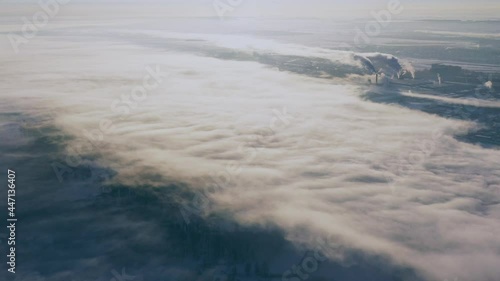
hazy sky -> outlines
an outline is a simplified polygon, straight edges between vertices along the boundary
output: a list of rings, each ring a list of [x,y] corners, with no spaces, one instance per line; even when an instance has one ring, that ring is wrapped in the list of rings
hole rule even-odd
[[[242,2],[228,9],[224,16],[239,17],[304,17],[349,18],[370,17],[370,12],[385,9],[391,0],[147,0],[143,1],[135,0],[106,0],[102,1],[88,0],[70,0],[65,6],[65,14],[69,15],[90,13],[108,16],[132,15],[143,16],[151,15],[166,16],[207,17],[218,16],[213,4],[219,3],[218,7],[224,7],[225,3],[233,3]],[[486,18],[498,18],[500,13],[500,0],[441,0],[437,1],[427,0],[399,0],[405,10],[398,16],[402,18],[429,17],[463,19]],[[1,4],[19,6],[19,3],[30,3],[35,6],[38,1],[31,0],[19,1],[7,0]],[[15,9],[8,9],[2,8],[0,14],[6,14],[15,15],[19,13],[19,8]]]

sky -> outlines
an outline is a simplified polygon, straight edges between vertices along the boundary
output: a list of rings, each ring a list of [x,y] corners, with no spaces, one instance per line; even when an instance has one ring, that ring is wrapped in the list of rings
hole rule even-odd
[[[355,1],[339,0],[196,0],[147,0],[143,1],[133,0],[120,1],[114,0],[95,1],[91,0],[61,0],[61,2],[69,2],[65,5],[66,15],[78,15],[121,16],[149,16],[182,17],[214,17],[218,16],[215,6],[221,9],[226,9],[225,16],[240,17],[270,17],[301,18],[305,17],[336,18],[365,18],[370,17],[370,13],[386,9],[390,2],[400,2],[403,8],[400,18],[431,18],[470,19],[486,19],[497,18],[500,10],[500,2],[493,0],[464,0],[460,1],[446,0],[435,1],[425,0],[416,1],[404,0],[359,0]],[[38,2],[33,0],[17,1],[10,0],[4,1],[0,5],[8,5],[10,8],[2,8],[1,15],[17,15],[20,11],[20,6],[32,5],[36,6]]]

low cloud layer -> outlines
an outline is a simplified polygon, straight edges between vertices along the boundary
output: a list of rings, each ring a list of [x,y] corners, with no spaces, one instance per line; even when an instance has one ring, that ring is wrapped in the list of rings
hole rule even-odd
[[[76,43],[63,42],[51,37],[43,37],[27,45],[22,55],[13,57],[0,54],[0,59],[5,67],[1,69],[2,99],[29,113],[53,112],[55,125],[75,138],[66,142],[69,155],[94,155],[102,166],[109,167],[118,173],[111,181],[128,185],[149,184],[161,186],[169,182],[183,182],[198,191],[219,184],[218,191],[210,195],[215,205],[209,211],[229,214],[241,224],[280,227],[292,242],[314,245],[317,237],[329,236],[339,245],[375,256],[387,257],[392,264],[410,267],[429,280],[495,280],[500,274],[500,241],[498,237],[500,230],[500,173],[497,168],[500,152],[457,141],[454,137],[476,128],[473,123],[447,119],[394,106],[371,103],[360,98],[365,88],[306,77],[276,70],[254,62],[224,60],[170,51],[106,42],[87,43],[83,37]],[[160,67],[163,81],[140,102],[122,102],[147,74],[145,66]],[[103,120],[112,120],[112,129],[93,140],[99,148],[81,144],[88,142],[84,132],[95,132]],[[304,48],[301,54],[315,56],[317,50]],[[145,175],[157,174],[156,179]],[[343,259],[333,253],[332,258]]]

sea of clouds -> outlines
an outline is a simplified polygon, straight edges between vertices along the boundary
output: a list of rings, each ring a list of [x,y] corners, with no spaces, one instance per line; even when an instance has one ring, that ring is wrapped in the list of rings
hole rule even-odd
[[[161,48],[148,48],[120,41],[78,35],[71,41],[42,35],[23,47],[22,54],[15,56],[0,52],[1,99],[4,103],[34,117],[50,112],[55,126],[73,138],[59,140],[69,156],[80,157],[92,155],[101,166],[110,168],[117,173],[108,182],[135,186],[143,184],[163,186],[167,183],[182,183],[199,192],[217,186],[217,191],[208,194],[212,203],[206,213],[225,213],[240,224],[283,229],[289,241],[313,246],[318,237],[332,237],[335,244],[374,256],[386,257],[393,264],[412,268],[427,280],[496,280],[500,274],[500,200],[499,151],[461,142],[454,138],[476,128],[475,123],[448,119],[396,106],[372,103],[361,98],[367,88],[349,83],[314,78],[282,71],[256,62],[220,59]],[[132,90],[149,74],[147,68],[159,70],[161,83],[139,98],[131,99]],[[292,55],[329,57],[330,51],[304,47],[292,50]],[[220,47],[238,50],[246,47],[243,37],[235,37],[236,45],[219,41]],[[273,53],[280,53],[280,45],[263,46],[259,51],[271,48]],[[330,253],[332,259],[343,260],[342,254]],[[107,129],[99,135],[102,121]],[[354,63],[352,56],[346,55],[345,60]],[[86,145],[88,138],[96,145]]]

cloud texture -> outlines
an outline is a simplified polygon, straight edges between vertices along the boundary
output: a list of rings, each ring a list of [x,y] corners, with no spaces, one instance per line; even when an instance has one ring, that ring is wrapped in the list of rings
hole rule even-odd
[[[254,62],[225,60],[167,50],[154,49],[103,41],[90,44],[82,37],[74,44],[46,36],[27,45],[22,56],[13,57],[0,54],[0,59],[5,67],[0,70],[3,100],[34,114],[50,111],[54,113],[56,125],[74,138],[66,142],[69,155],[95,155],[101,165],[112,168],[117,174],[112,181],[129,185],[148,184],[162,186],[169,182],[182,182],[199,191],[218,185],[217,192],[209,194],[214,203],[209,211],[228,214],[241,224],[280,227],[292,242],[314,245],[317,237],[330,236],[336,244],[374,256],[384,256],[394,264],[410,267],[429,280],[464,280],[493,281],[500,276],[500,200],[500,172],[497,168],[500,152],[457,141],[454,137],[476,128],[473,123],[448,119],[398,107],[365,101],[360,98],[366,88],[283,72]],[[162,83],[139,102],[126,104],[122,96],[129,96],[136,85],[141,85],[148,65],[161,67]],[[102,120],[111,120],[114,127],[104,134],[99,149],[86,145],[85,133],[98,129]],[[318,49],[303,47],[299,55],[316,57]],[[332,258],[342,259],[341,255],[330,254]],[[231,45],[223,45],[227,48],[239,49]]]

